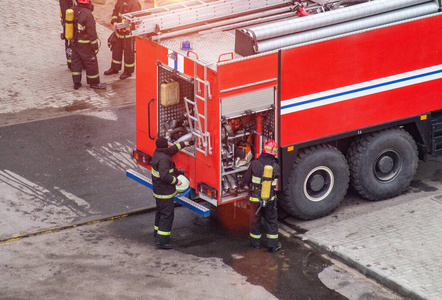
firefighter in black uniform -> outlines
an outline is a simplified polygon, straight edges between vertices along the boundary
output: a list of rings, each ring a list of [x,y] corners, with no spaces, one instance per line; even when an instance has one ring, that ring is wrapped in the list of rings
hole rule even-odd
[[[130,29],[129,28],[115,29],[116,38],[112,46],[112,57],[111,68],[105,71],[103,75],[108,75],[117,74],[122,69],[123,57],[124,52],[124,72],[121,74],[120,79],[125,79],[131,76],[134,71],[135,66],[134,37],[132,37]],[[115,24],[123,22],[123,14],[141,10],[141,6],[138,0],[118,0],[113,11],[111,24]]]
[[[59,0],[60,8],[60,10],[61,24],[63,28],[63,32],[61,35],[61,39],[65,39],[65,53],[67,61],[67,65],[70,70],[71,68],[71,63],[72,49],[71,49],[69,41],[65,38],[65,24],[66,10],[73,7],[73,6],[77,4],[75,0]]]
[[[245,183],[251,183],[251,190],[249,199],[251,207],[250,214],[250,234],[252,247],[260,248],[261,244],[261,218],[263,218],[267,242],[267,246],[271,252],[276,252],[281,248],[281,244],[278,239],[278,225],[276,205],[276,195],[277,179],[280,175],[280,168],[276,157],[278,149],[276,142],[272,140],[268,140],[264,145],[263,153],[256,160],[252,161],[243,178]],[[262,192],[264,181],[269,181],[269,189],[265,200],[262,199]],[[272,171],[266,173],[265,166],[271,166]]]
[[[95,20],[92,13],[93,7],[90,0],[77,0],[78,4],[73,8],[74,12],[74,25],[76,31],[72,40],[72,61],[71,68],[74,85],[74,89],[81,87],[81,80],[83,67],[86,71],[87,82],[91,88],[102,89],[106,87],[106,83],[100,83],[97,55],[99,47],[99,42],[97,33]]]
[[[174,201],[173,199],[177,193],[176,186],[182,183],[177,179],[178,173],[171,157],[186,146],[190,146],[190,142],[181,142],[169,147],[166,138],[159,136],[156,142],[156,149],[153,154],[151,162],[152,168],[152,174],[153,194],[156,200],[157,211],[155,218],[154,233],[156,245],[158,248],[165,249],[172,249],[172,245],[170,243],[170,238],[171,230],[174,218]]]

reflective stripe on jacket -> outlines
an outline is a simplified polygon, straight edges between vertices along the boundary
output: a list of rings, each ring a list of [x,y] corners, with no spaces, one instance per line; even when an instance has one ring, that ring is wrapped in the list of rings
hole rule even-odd
[[[260,202],[261,198],[261,194],[262,178],[265,165],[271,165],[273,168],[273,172],[271,190],[270,196],[269,200],[272,201],[276,199],[276,195],[277,181],[280,175],[280,168],[277,162],[277,160],[272,154],[262,153],[258,159],[251,162],[251,163],[243,178],[245,183],[251,183],[251,189],[250,196],[249,200],[253,202]]]
[[[158,148],[154,151],[151,162],[152,168],[152,177],[153,191],[154,197],[161,199],[166,199],[173,198],[177,194],[176,187],[177,180],[176,173],[175,164],[171,157],[184,147],[184,142],[182,142],[166,148]]]
[[[123,14],[127,13],[141,10],[141,5],[138,0],[118,0],[114,8],[112,15],[111,24],[117,23],[121,23],[124,21]],[[116,31],[118,39],[119,38],[128,38],[132,37],[130,30],[122,29]]]

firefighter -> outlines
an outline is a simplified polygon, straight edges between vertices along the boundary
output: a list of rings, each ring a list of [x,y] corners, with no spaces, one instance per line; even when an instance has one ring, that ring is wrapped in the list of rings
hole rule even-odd
[[[115,26],[115,32],[116,38],[114,41],[111,49],[112,53],[112,60],[110,69],[105,71],[103,75],[108,75],[117,74],[122,69],[123,57],[124,52],[124,70],[119,79],[125,79],[131,76],[134,71],[135,66],[134,39],[131,34],[130,28],[117,29],[116,27],[117,23],[123,22],[123,14],[135,11],[141,10],[141,6],[138,0],[118,0],[113,11],[111,23]]]
[[[63,28],[63,32],[61,35],[61,39],[65,40],[65,52],[67,63],[68,68],[71,69],[71,63],[72,49],[71,49],[69,41],[65,38],[65,22],[66,10],[73,7],[73,6],[77,4],[75,0],[59,0],[60,8],[60,10],[61,24]]]
[[[172,159],[172,156],[186,146],[190,146],[190,142],[181,142],[168,147],[168,143],[166,138],[160,136],[156,141],[156,149],[153,154],[151,162],[152,168],[152,174],[153,194],[156,200],[157,211],[155,218],[154,233],[156,246],[161,249],[172,249],[172,245],[170,243],[170,237],[174,216],[174,201],[173,199],[177,193],[176,189],[176,185],[181,185],[181,181],[177,178],[178,172]]]
[[[100,83],[97,55],[99,47],[98,36],[96,30],[96,25],[94,17],[92,13],[93,7],[90,0],[77,0],[77,6],[73,7],[74,13],[74,26],[76,31],[72,40],[72,61],[71,68],[74,85],[74,89],[77,89],[81,87],[82,70],[85,69],[86,71],[87,82],[91,88],[98,89],[102,89],[106,87],[106,83]]]
[[[281,244],[278,239],[278,225],[276,205],[276,195],[277,179],[280,175],[280,168],[276,157],[278,149],[277,143],[273,140],[269,140],[264,144],[264,148],[262,154],[256,160],[252,161],[248,169],[243,176],[244,182],[251,185],[249,200],[251,208],[250,213],[250,235],[252,247],[260,248],[261,244],[261,217],[263,220],[266,233],[267,246],[271,252],[276,252],[281,248]]]

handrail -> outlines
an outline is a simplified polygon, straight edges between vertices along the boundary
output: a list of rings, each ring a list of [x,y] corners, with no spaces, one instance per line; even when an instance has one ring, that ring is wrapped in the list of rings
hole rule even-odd
[[[155,136],[152,137],[151,133],[150,120],[151,120],[150,117],[150,106],[151,102],[154,102],[154,99],[150,99],[152,100],[149,100],[148,105],[148,133],[149,137],[151,140],[155,140]]]

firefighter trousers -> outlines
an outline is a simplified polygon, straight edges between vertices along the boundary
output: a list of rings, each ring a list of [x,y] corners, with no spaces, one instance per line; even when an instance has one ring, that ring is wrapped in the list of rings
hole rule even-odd
[[[134,41],[134,37],[119,37],[115,39],[112,50],[112,60],[111,69],[119,71],[122,69],[123,57],[124,52],[124,73],[132,74],[134,72],[135,64]]]
[[[67,63],[68,68],[71,69],[71,63],[72,51],[71,46],[68,40],[65,40],[65,52]]]
[[[71,70],[74,84],[77,83],[81,83],[82,75],[82,70],[85,69],[86,71],[87,83],[93,85],[99,84],[100,82],[98,63],[95,53],[91,48],[90,43],[78,43],[72,47]]]
[[[172,226],[174,218],[174,202],[173,198],[165,199],[161,199],[155,197],[157,209],[155,217],[155,221],[154,232],[155,240],[157,244],[166,244],[170,243],[170,238]]]
[[[267,246],[269,248],[278,246],[279,242],[278,237],[278,228],[277,211],[275,205],[275,201],[268,201],[266,206],[259,209],[260,205],[259,202],[251,202],[250,219],[250,232],[251,242],[252,246],[256,247],[260,247],[261,243],[262,229],[261,219],[263,219],[264,227],[266,234]]]

